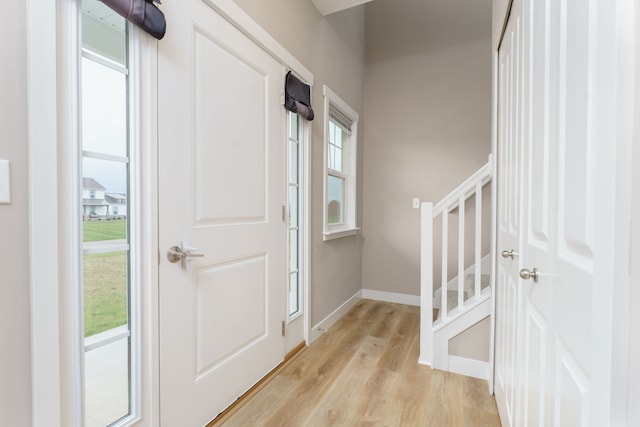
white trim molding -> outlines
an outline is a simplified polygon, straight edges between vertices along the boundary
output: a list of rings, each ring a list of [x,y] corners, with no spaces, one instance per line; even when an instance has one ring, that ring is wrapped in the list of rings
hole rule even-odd
[[[157,229],[158,231],[157,139],[157,41],[134,27],[130,34],[133,47],[138,50],[134,66],[139,76],[148,76],[137,81],[136,106],[140,121],[136,124],[139,141],[139,150],[138,173],[136,185],[140,192],[139,216],[144,219],[138,226],[140,243],[139,252],[141,280],[140,284],[141,318],[140,317],[141,335],[139,341],[138,363],[141,368],[141,377],[137,392],[140,393],[139,414],[145,426],[159,426],[159,372],[158,311],[159,305],[158,272],[159,258]]]
[[[491,173],[494,178],[491,183],[491,232],[490,236],[491,272],[491,293],[493,296],[491,304],[490,327],[490,346],[488,383],[489,393],[494,395],[495,379],[495,343],[496,325],[495,321],[496,307],[496,293],[495,279],[497,272],[497,211],[498,207],[497,194],[498,189],[497,158],[498,124],[497,120],[498,102],[498,81],[499,57],[497,49],[492,51],[492,124],[491,149],[493,161],[491,167]]]
[[[323,241],[327,241],[358,234],[360,230],[357,224],[357,154],[359,114],[328,87],[323,85],[324,106],[324,134],[323,147],[324,153],[323,180]],[[332,108],[337,110],[351,122],[351,130],[344,130],[349,136],[343,151],[343,169],[339,175],[334,171],[329,170],[329,128]],[[338,176],[345,181],[343,190],[344,206],[339,206],[342,210],[343,222],[339,224],[329,224],[328,200],[329,196],[328,176]]]
[[[57,116],[57,83],[58,65],[57,26],[58,2],[47,0],[27,0],[27,47],[29,147],[29,191],[31,335],[32,395],[32,425],[62,426],[62,407],[60,361],[60,323],[58,245],[58,193],[57,142],[58,129]]]
[[[373,0],[311,0],[321,14],[324,16],[344,10],[364,4],[369,2]]]
[[[364,289],[357,292],[343,303],[337,308],[314,326],[309,333],[309,345],[332,326],[354,306],[362,299],[369,299],[379,301],[403,304],[415,306],[419,306],[420,298],[419,296],[381,291]]]
[[[362,289],[362,299],[368,299],[386,302],[402,304],[414,306],[420,306],[421,304],[419,295],[415,295],[391,292],[367,289]]]
[[[489,380],[490,368],[489,362],[467,358],[450,355],[448,357],[448,371],[454,373],[463,375],[488,381]]]
[[[328,231],[323,233],[323,241],[327,241],[344,237],[355,235],[359,232],[360,228],[358,227],[348,227],[346,228],[341,228],[337,230],[333,231]]]
[[[358,302],[362,299],[362,290],[360,290],[342,304],[312,328],[309,334],[309,345],[313,343],[317,338],[328,330],[332,326]]]
[[[251,39],[255,43],[279,61],[292,69],[294,73],[308,84],[313,86],[314,80],[313,74],[253,19],[245,12],[232,0],[203,0],[232,24]]]

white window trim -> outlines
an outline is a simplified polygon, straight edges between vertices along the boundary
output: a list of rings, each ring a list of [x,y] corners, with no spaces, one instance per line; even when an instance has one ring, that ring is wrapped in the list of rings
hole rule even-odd
[[[58,200],[59,187],[58,170],[62,165],[58,164],[58,98],[57,76],[66,70],[59,68],[58,56],[65,52],[59,45],[71,46],[67,42],[73,35],[62,38],[60,45],[56,42],[58,35],[57,19],[51,19],[59,14],[61,25],[68,24],[73,15],[57,1],[43,0],[27,0],[27,24],[29,155],[30,278],[31,312],[32,419],[32,424],[59,427],[67,420],[67,425],[77,425],[78,419],[61,419],[67,408],[71,407],[71,413],[81,394],[73,392],[73,384],[79,383],[79,379],[68,373],[68,363],[61,365],[61,359],[73,352],[69,351],[70,344],[63,344],[61,340],[67,319],[60,318],[68,295],[59,290],[64,281],[62,261],[66,258],[73,258],[75,254],[60,255],[61,238],[67,230],[60,226],[58,211],[62,202]],[[60,87],[61,92],[68,88],[62,81]]]
[[[324,102],[324,168],[323,172],[324,178],[323,209],[323,240],[327,241],[348,236],[356,235],[360,229],[356,224],[357,192],[357,147],[359,114],[329,88],[325,84],[323,88]],[[328,159],[329,121],[331,105],[352,120],[352,127],[346,148],[343,153],[346,170],[345,174],[335,174],[345,177],[345,207],[343,223],[334,225],[328,224],[328,178],[329,174]]]

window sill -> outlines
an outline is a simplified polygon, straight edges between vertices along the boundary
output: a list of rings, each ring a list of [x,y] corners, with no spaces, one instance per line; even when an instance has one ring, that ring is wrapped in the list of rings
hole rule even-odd
[[[325,231],[323,234],[323,241],[327,241],[344,237],[355,235],[359,232],[360,228],[358,227],[346,227],[342,228],[336,229],[329,231]]]

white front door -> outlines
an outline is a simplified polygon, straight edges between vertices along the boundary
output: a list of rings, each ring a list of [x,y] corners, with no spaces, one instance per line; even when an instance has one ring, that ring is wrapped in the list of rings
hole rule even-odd
[[[285,197],[285,158],[284,110],[281,104],[284,71],[281,65],[202,0],[184,0],[162,4],[169,23],[167,35],[159,44],[158,100],[159,176],[159,266],[160,414],[162,426],[202,426],[212,419],[284,359],[284,350],[281,323],[285,318],[285,225],[282,214]],[[174,246],[184,249],[183,241],[194,247],[186,263],[168,261],[167,252]]]
[[[520,87],[515,108],[499,119],[502,128],[519,127],[518,143],[523,149],[514,163],[521,166],[520,233],[517,262],[521,277],[517,286],[520,297],[501,315],[511,321],[510,310],[515,311],[516,341],[507,340],[497,332],[497,362],[500,348],[515,345],[516,356],[512,361],[515,399],[496,395],[504,425],[549,426],[608,425],[611,348],[611,265],[610,241],[615,229],[612,210],[602,203],[615,189],[615,175],[610,171],[616,157],[610,154],[615,120],[614,72],[608,52],[615,41],[613,14],[607,1],[557,0],[515,0],[500,54],[509,47],[509,38],[519,40],[521,52],[518,56]],[[500,229],[498,250],[511,249],[509,237]],[[505,296],[498,288],[498,310]],[[505,73],[499,79],[508,81],[513,78]],[[500,378],[497,374],[496,391],[500,390]],[[497,310],[497,325],[502,322]]]

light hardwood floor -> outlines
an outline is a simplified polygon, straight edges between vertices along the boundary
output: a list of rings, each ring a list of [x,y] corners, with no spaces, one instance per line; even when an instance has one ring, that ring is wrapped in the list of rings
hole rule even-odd
[[[494,397],[488,394],[486,382],[480,380],[435,370],[417,363],[419,351],[419,307],[366,300],[362,300],[309,348],[301,352],[267,381],[247,396],[243,403],[212,422],[209,426],[289,426],[296,427],[319,426],[438,426],[500,426]]]

